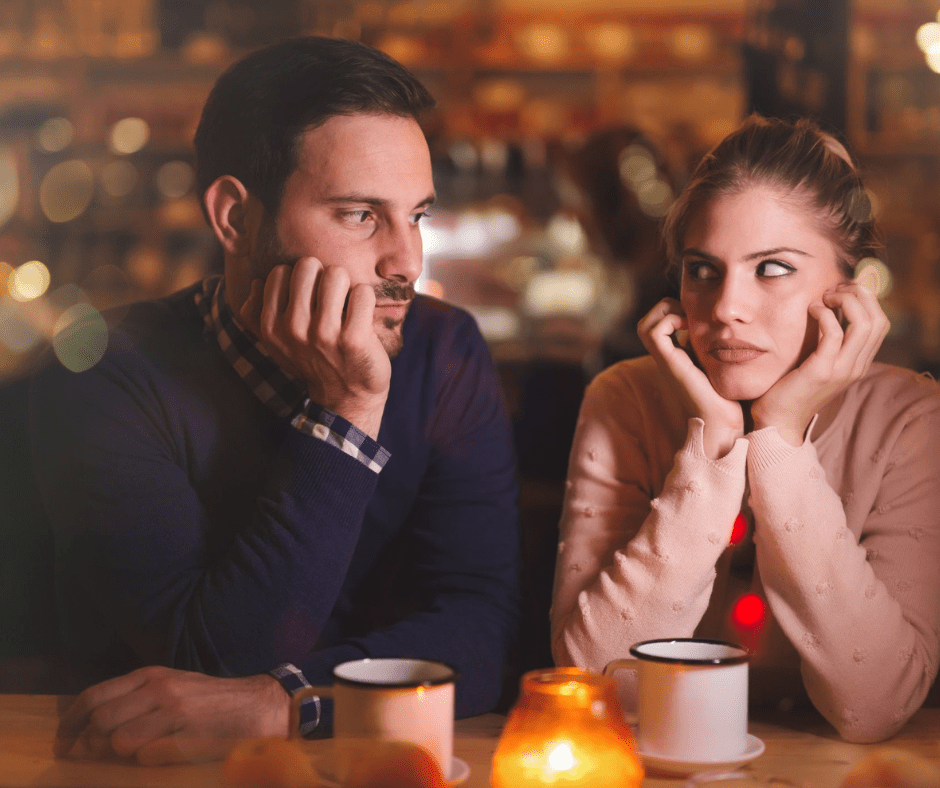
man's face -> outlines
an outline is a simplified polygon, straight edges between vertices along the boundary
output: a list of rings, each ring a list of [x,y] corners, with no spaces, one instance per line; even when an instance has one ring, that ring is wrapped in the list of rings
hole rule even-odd
[[[298,140],[297,165],[286,181],[279,211],[273,221],[267,216],[260,226],[252,251],[252,277],[264,279],[275,265],[296,262],[300,257],[313,256],[326,266],[337,265],[347,270],[351,285],[363,283],[373,286],[376,296],[374,327],[388,355],[395,356],[402,345],[401,327],[414,294],[414,284],[422,269],[422,241],[418,223],[435,197],[429,152],[421,129],[413,119],[386,115],[334,116],[320,126],[304,133]]]

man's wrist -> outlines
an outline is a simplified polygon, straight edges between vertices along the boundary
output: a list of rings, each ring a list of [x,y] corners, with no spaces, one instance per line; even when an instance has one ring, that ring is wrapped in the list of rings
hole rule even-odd
[[[288,712],[294,695],[302,689],[311,686],[303,674],[297,667],[290,663],[283,663],[267,673],[280,684],[282,690],[288,694]],[[321,706],[320,699],[314,695],[302,700],[300,704],[300,736],[306,736],[312,733],[319,724],[321,713]],[[287,730],[287,736],[292,735],[293,731]]]

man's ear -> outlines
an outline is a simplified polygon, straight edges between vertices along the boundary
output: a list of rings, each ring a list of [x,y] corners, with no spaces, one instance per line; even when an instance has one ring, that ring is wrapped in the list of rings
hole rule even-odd
[[[204,203],[211,227],[226,253],[235,256],[244,256],[250,254],[262,210],[259,201],[251,195],[239,179],[229,175],[223,175],[216,179],[206,190],[203,197]]]

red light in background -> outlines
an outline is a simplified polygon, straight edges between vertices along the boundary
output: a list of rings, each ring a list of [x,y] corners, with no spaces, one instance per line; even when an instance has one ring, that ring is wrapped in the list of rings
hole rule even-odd
[[[756,594],[751,593],[741,596],[734,606],[732,613],[732,619],[735,625],[746,630],[755,630],[760,628],[764,625],[767,615],[765,602]]]
[[[735,546],[743,540],[746,534],[747,528],[746,520],[741,512],[739,513],[735,519],[730,539],[730,545]]]

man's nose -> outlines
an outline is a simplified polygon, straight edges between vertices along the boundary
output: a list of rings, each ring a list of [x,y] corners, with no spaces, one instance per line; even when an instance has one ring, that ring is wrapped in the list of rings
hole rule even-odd
[[[380,278],[408,282],[415,282],[422,271],[423,257],[423,246],[419,226],[408,221],[388,225],[382,235],[376,270]]]
[[[748,284],[742,277],[726,274],[717,292],[712,312],[712,316],[715,321],[720,323],[749,322],[753,314],[754,304],[754,294]]]

